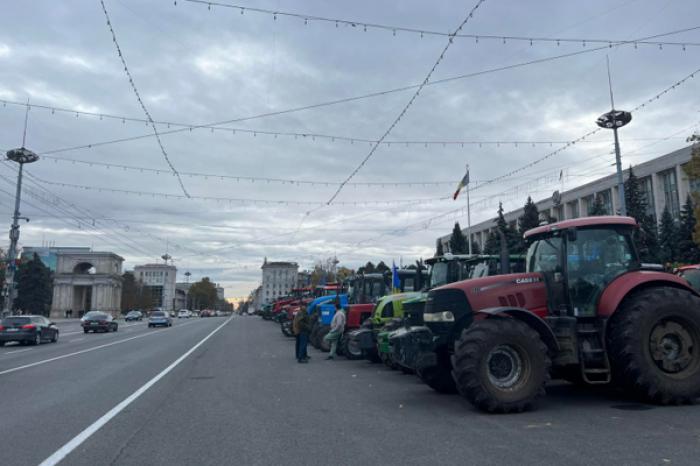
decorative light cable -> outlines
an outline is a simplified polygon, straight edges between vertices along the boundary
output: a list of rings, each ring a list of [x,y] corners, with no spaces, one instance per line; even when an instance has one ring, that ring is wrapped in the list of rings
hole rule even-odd
[[[443,37],[450,37],[450,33],[433,30],[342,19],[314,15],[251,7],[217,1],[197,0],[182,0],[186,2],[206,6],[211,10],[215,7],[234,9],[239,11],[242,16],[247,12],[269,15],[276,21],[278,17],[287,17],[301,20],[305,26],[312,22],[333,24],[337,28],[341,25],[364,31],[372,29],[392,32],[393,37],[398,32],[417,34],[422,38],[426,36]],[[523,42],[528,43],[532,46],[538,43],[552,43],[558,45],[572,43],[585,47],[590,44],[603,44],[610,47],[621,41],[610,39],[588,38],[558,38],[535,36],[530,37],[522,36],[483,34],[471,34],[460,33],[452,35],[452,37],[473,40],[476,45],[483,41],[495,41],[505,44],[509,42]],[[655,46],[661,49],[665,46],[676,46],[682,48],[700,46],[700,43],[690,42],[666,42],[641,40],[636,42],[637,45],[648,45]],[[173,2],[177,6],[177,0]]]
[[[178,171],[173,164],[167,152],[164,147],[159,134],[158,129],[151,115],[141,97],[120,47],[105,4],[103,0],[100,1],[101,6],[118,55],[133,92],[140,106],[147,118],[162,154],[166,162],[177,179],[180,186],[185,196],[190,197],[186,189]]]
[[[374,154],[379,146],[386,138],[400,121],[410,108],[422,90],[429,81],[435,71],[442,61],[446,53],[453,42],[454,35],[458,34],[472,17],[478,8],[483,4],[485,0],[478,0],[465,17],[453,33],[449,37],[449,39],[431,68],[419,86],[400,112],[376,143],[373,144],[369,152],[363,159],[340,184],[335,192],[328,200],[325,204],[331,205],[340,193],[346,184],[360,171]]]

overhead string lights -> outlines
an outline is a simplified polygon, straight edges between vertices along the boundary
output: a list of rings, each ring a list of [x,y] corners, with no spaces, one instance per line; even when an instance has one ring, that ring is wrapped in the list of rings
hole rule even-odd
[[[308,201],[280,200],[237,198],[209,196],[184,195],[159,192],[134,190],[77,184],[60,182],[43,179],[33,174],[34,179],[43,184],[75,189],[91,191],[132,195],[143,197],[174,199],[180,200],[185,199],[208,201],[233,204],[254,205],[315,206],[324,205],[325,203],[318,201]],[[394,205],[411,205],[415,204],[439,202],[451,199],[451,196],[442,196],[440,197],[409,199],[379,200],[365,201],[346,201],[338,202],[337,205],[353,206]]]
[[[173,129],[161,129],[159,136],[174,134],[185,132],[191,132],[196,129],[210,129],[217,126],[228,125],[241,122],[294,113],[302,111],[321,108],[389,95],[395,93],[413,90],[421,87],[441,84],[529,66],[608,49],[608,46],[600,46],[537,59],[530,60],[445,78],[434,80],[425,84],[414,84],[376,92],[348,97],[312,104],[268,112],[250,116],[230,119],[205,124],[187,125]],[[61,148],[44,152],[44,154],[83,149],[144,139],[154,137],[154,132],[145,134],[90,143],[72,147]],[[618,42],[612,45],[616,47],[649,39],[673,35],[700,29],[700,25],[631,40]],[[117,117],[121,120],[127,121],[125,117]],[[75,115],[82,114],[75,111]],[[229,127],[227,131],[234,131]],[[395,142],[388,141],[391,145]],[[167,121],[162,123],[168,125]]]
[[[396,37],[398,32],[417,36],[421,38],[428,37],[445,38],[449,37],[469,40],[476,45],[489,41],[499,43],[503,45],[511,43],[525,43],[531,46],[542,44],[560,46],[564,44],[571,44],[586,47],[590,45],[601,45],[612,47],[622,42],[618,39],[545,37],[539,36],[520,36],[489,34],[472,34],[462,33],[452,34],[442,31],[351,20],[275,10],[251,7],[231,3],[202,0],[183,0],[188,3],[201,5],[210,11],[215,7],[227,8],[237,11],[242,15],[249,13],[268,15],[274,22],[282,17],[291,18],[308,27],[309,23],[322,23],[331,25],[335,30],[341,26],[359,31],[377,30],[389,32],[392,37]],[[635,46],[650,46],[664,51],[664,46],[675,47],[685,51],[687,47],[695,47],[700,46],[699,42],[673,42],[646,40],[631,41]]]
[[[323,181],[316,181],[286,178],[256,177],[215,173],[188,172],[182,171],[181,176],[202,178],[210,180],[233,181],[240,183],[255,183],[278,184],[296,186],[329,187],[337,187],[341,182]],[[172,175],[166,170],[132,165],[118,164],[68,158],[50,155],[42,157],[55,163],[78,164],[92,167],[153,174],[158,175]],[[420,181],[376,182],[361,182],[349,183],[350,186],[357,187],[380,188],[453,186],[455,180],[435,181]],[[480,180],[471,180],[476,185],[480,184]]]
[[[134,94],[142,110],[147,118],[149,126],[151,126],[155,137],[163,157],[173,173],[176,177],[181,188],[185,196],[189,197],[189,193],[185,187],[178,171],[173,164],[162,142],[156,125],[139,92],[120,47],[105,4],[103,0],[99,0],[115,47],[119,58],[123,66],[124,71]]]

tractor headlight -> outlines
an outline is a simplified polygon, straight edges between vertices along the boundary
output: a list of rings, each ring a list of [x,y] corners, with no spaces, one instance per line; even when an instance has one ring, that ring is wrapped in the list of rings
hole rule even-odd
[[[423,318],[424,322],[454,322],[454,314],[450,311],[443,311],[445,312],[429,313],[424,313]]]

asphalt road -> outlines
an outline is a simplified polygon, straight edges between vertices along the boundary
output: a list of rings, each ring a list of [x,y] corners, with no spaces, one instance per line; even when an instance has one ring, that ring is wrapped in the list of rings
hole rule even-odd
[[[700,406],[660,407],[637,404],[610,390],[581,389],[567,384],[553,384],[537,411],[515,415],[487,415],[476,411],[458,396],[437,395],[413,377],[362,361],[327,360],[312,348],[310,364],[297,364],[293,357],[293,341],[283,337],[277,325],[252,317],[177,320],[173,328],[154,330],[142,323],[121,328],[117,334],[70,334],[70,322],[58,344],[0,349],[0,465],[34,465],[66,454],[60,465],[238,465],[393,464],[644,465],[700,465]]]

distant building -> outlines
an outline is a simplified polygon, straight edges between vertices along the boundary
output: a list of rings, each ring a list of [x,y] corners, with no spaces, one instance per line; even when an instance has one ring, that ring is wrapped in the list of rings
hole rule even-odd
[[[189,309],[188,298],[189,290],[193,283],[185,282],[176,282],[175,288],[176,298],[176,310],[185,309]]]
[[[154,307],[159,307],[167,311],[175,310],[176,302],[175,288],[177,269],[174,265],[162,264],[147,264],[134,267],[134,273],[136,280],[140,281],[146,288],[150,290],[154,305]]]
[[[225,298],[225,289],[217,284],[216,288],[217,298],[219,300],[224,300]]]
[[[311,285],[311,280],[312,276],[311,272],[307,271],[299,271],[297,275],[297,280],[296,287],[299,288],[303,288],[310,287]]]
[[[700,185],[691,184],[683,168],[690,160],[692,147],[690,146],[633,166],[633,173],[638,177],[641,189],[647,205],[647,213],[654,217],[657,223],[666,207],[674,218],[679,220],[681,207],[685,202],[688,193],[700,191]],[[536,202],[539,213],[546,213],[558,220],[571,219],[586,216],[596,197],[600,198],[607,213],[613,215],[619,211],[617,181],[615,173],[561,193],[559,202],[555,204],[553,196]],[[490,233],[496,227],[495,221],[491,219],[472,226],[471,230],[472,238],[483,250]],[[518,218],[523,215],[523,207],[504,214],[504,218],[509,225],[516,226]],[[437,239],[442,244],[444,252],[450,252],[450,233]],[[463,228],[463,233],[467,236],[467,231]]]
[[[287,295],[291,292],[292,288],[296,287],[297,281],[298,264],[294,262],[268,262],[266,257],[262,267],[262,304],[267,304],[279,297]]]
[[[251,306],[253,311],[257,311],[261,309],[263,303],[262,302],[262,286],[259,286],[251,293],[253,298]]]

